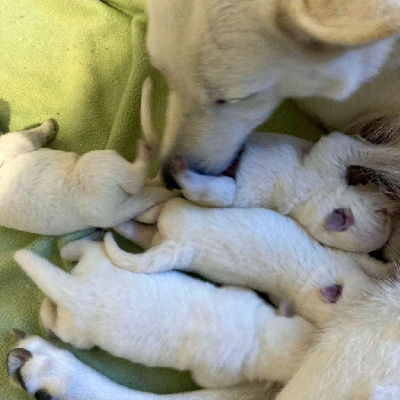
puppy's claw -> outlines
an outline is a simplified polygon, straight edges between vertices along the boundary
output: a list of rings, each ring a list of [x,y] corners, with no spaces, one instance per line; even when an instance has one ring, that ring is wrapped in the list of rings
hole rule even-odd
[[[17,383],[25,390],[27,389],[25,384],[21,373],[21,369],[28,360],[32,358],[32,353],[25,349],[21,348],[15,348],[8,353],[7,358],[7,371],[8,375],[11,379]]]
[[[12,334],[14,335],[17,342],[26,338],[26,333],[18,329],[15,329],[15,328],[11,330]]]

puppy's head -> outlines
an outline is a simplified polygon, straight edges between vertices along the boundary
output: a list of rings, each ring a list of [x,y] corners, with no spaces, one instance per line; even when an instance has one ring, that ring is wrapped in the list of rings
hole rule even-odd
[[[392,220],[389,199],[374,185],[360,186],[352,186],[342,185],[330,191],[322,191],[317,194],[295,208],[293,215],[308,231],[315,239],[324,244],[332,247],[350,251],[367,253],[380,248],[386,243],[391,231]]]
[[[392,48],[392,36],[400,32],[400,8],[397,3],[389,0],[213,0],[150,0],[148,4],[149,22],[147,44],[152,64],[166,76],[170,89],[166,125],[161,148],[161,156],[164,168],[168,168],[170,160],[179,154],[187,160],[190,168],[207,173],[220,173],[230,164],[244,140],[251,130],[264,121],[285,97],[321,96],[337,100],[345,99],[363,83],[377,73]]]

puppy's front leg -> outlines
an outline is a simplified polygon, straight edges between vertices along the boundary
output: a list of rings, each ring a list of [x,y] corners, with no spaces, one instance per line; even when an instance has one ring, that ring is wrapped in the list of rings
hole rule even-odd
[[[120,268],[134,272],[151,273],[165,271],[175,269],[185,270],[191,263],[194,256],[193,247],[189,244],[178,243],[173,241],[165,241],[143,253],[139,254],[134,254],[123,251],[116,243],[110,232],[106,234],[104,242],[107,253],[113,264]]]
[[[67,351],[61,350],[39,337],[30,337],[26,338],[24,332],[17,332],[19,336],[17,347],[10,352],[7,358],[7,371],[10,378],[31,394],[36,393],[38,397],[48,395],[51,399],[66,400],[180,400],[273,400],[279,388],[269,383],[258,383],[251,385],[220,390],[205,390],[173,395],[158,395],[131,390],[115,383],[84,364]]]
[[[174,174],[174,178],[182,189],[184,197],[198,205],[209,207],[228,207],[232,205],[234,200],[236,189],[236,185],[234,179],[224,176],[217,176],[219,177],[203,175],[187,169],[185,163],[181,161],[177,161],[175,167],[176,173]]]

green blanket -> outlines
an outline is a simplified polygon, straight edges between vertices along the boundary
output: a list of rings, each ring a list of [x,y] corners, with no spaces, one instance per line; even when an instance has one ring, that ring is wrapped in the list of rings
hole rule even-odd
[[[0,0],[0,130],[5,132],[22,129],[50,118],[57,120],[59,130],[50,147],[81,153],[95,149],[115,149],[130,160],[134,157],[136,140],[140,135],[139,113],[141,85],[145,77],[151,73],[155,82],[154,114],[156,126],[162,130],[167,87],[163,78],[150,68],[145,50],[145,35],[146,27],[145,0],[117,0],[105,2],[97,0]],[[10,386],[7,380],[4,359],[13,342],[9,330],[14,327],[35,334],[44,334],[39,326],[38,311],[43,296],[11,259],[15,250],[30,245],[63,267],[56,250],[67,238],[39,238],[34,235],[0,228],[0,394],[0,400],[30,398],[21,391]],[[87,352],[74,352],[79,358],[119,383],[141,390],[163,393],[191,390],[195,388],[188,374],[164,369],[150,369],[111,357],[98,349]],[[286,102],[264,129],[302,135],[315,140],[320,132],[310,119],[301,113],[292,102]]]

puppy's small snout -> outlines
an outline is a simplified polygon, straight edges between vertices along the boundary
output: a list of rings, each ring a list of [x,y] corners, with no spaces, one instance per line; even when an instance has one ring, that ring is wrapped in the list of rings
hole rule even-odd
[[[180,188],[173,175],[173,168],[171,163],[168,163],[162,167],[162,173],[163,179],[168,189],[178,189]]]

